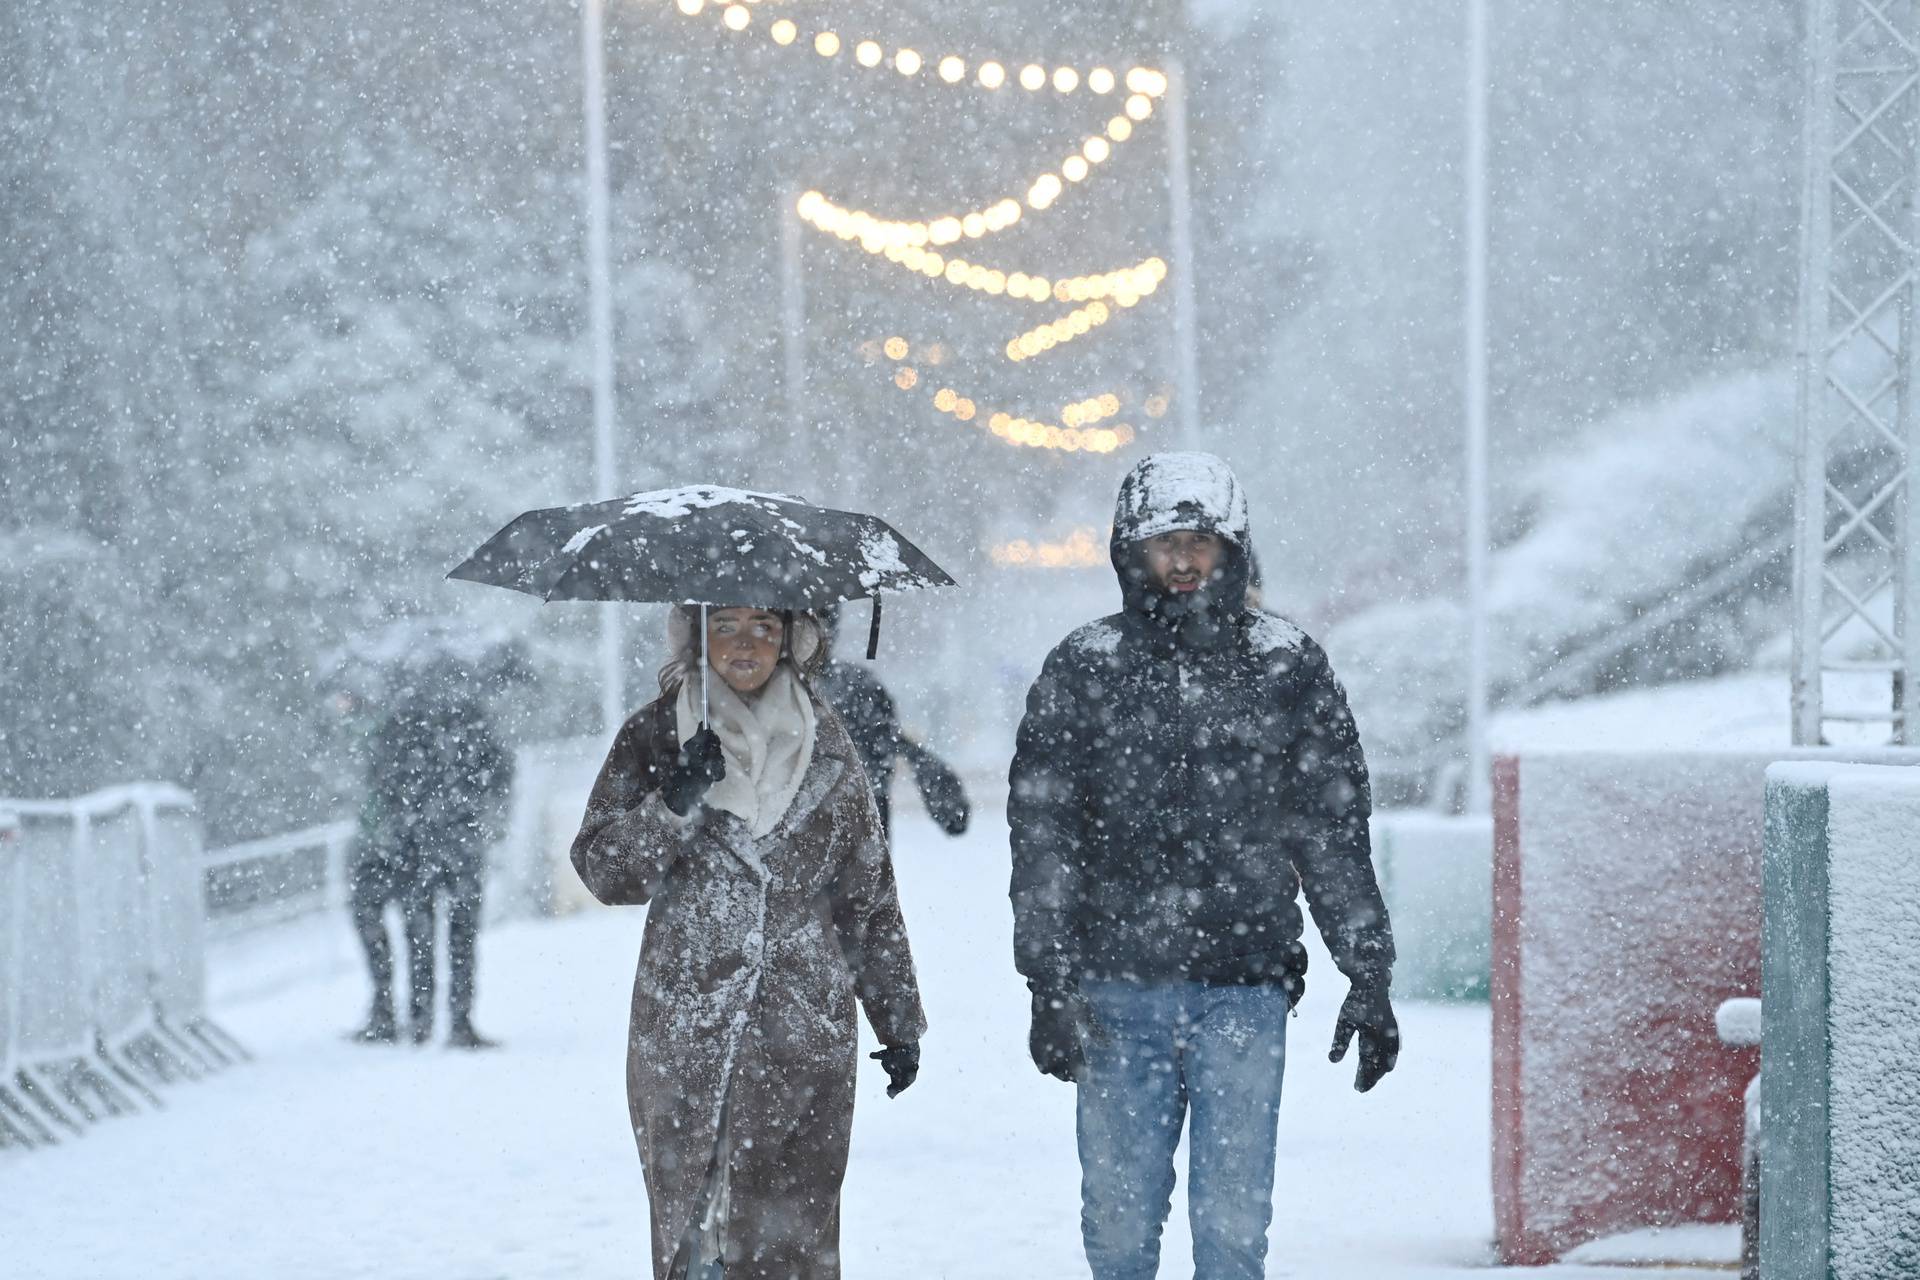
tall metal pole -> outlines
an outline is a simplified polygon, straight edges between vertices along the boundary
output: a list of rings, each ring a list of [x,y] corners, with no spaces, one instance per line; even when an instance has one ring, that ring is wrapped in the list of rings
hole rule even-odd
[[[1833,0],[1809,0],[1807,8],[1800,286],[1796,333],[1797,378],[1794,552],[1793,565],[1795,612],[1792,642],[1791,735],[1795,745],[1818,745],[1823,738],[1822,653],[1825,485],[1827,442],[1825,363],[1829,315],[1829,271],[1831,240],[1831,142],[1835,57]]]
[[[594,488],[597,499],[615,497],[618,484],[614,445],[613,320],[610,277],[609,189],[604,107],[603,0],[581,0],[586,174],[586,247],[592,353],[592,396],[594,427]],[[598,609],[600,621],[601,713],[603,732],[616,733],[626,714],[622,658],[622,617],[617,605]]]
[[[1182,63],[1172,58],[1167,67],[1168,188],[1170,204],[1171,272],[1174,300],[1174,325],[1177,366],[1176,397],[1180,445],[1187,450],[1200,448],[1200,384],[1197,361],[1197,317],[1194,286],[1195,255],[1193,251],[1187,113],[1187,88]]]
[[[782,327],[784,383],[788,428],[792,436],[787,454],[804,474],[801,480],[810,486],[817,478],[805,408],[805,297],[802,267],[802,232],[795,191],[789,188],[784,195],[781,217]]]
[[[1486,0],[1468,0],[1465,177],[1465,456],[1467,504],[1465,538],[1469,627],[1467,709],[1468,766],[1466,811],[1483,814],[1491,808],[1491,767],[1488,737],[1488,653],[1487,596],[1489,522],[1487,415],[1488,362],[1486,309],[1488,242],[1487,189],[1488,71]]]

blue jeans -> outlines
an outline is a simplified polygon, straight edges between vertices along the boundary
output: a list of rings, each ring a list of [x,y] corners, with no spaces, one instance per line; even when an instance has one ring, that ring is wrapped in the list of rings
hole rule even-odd
[[[1151,1280],[1157,1274],[1162,1232],[1175,1183],[1174,1158],[1184,1121],[1191,1110],[1189,1206],[1196,1280],[1259,1280],[1263,1275],[1272,1205],[1277,1122],[1284,1069],[1288,1000],[1278,986],[1209,986],[1197,983],[1144,984],[1093,980],[1082,987],[1100,1027],[1086,1047],[1086,1072],[1078,1087],[1077,1140],[1083,1175],[1082,1237],[1094,1280]]]

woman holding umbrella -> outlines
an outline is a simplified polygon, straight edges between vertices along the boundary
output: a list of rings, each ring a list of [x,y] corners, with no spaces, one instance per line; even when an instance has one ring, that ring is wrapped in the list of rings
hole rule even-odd
[[[634,905],[652,902],[634,993],[627,1079],[630,1112],[648,1184],[656,1277],[837,1278],[839,1198],[848,1153],[857,1053],[856,996],[880,1041],[891,1096],[913,1083],[925,1024],[889,857],[857,755],[839,719],[816,700],[803,677],[824,658],[823,634],[811,614],[746,608],[707,610],[706,646],[697,643],[698,612],[683,605],[672,610],[661,695],[623,726],[593,789],[571,860],[587,887],[605,904]]]
[[[840,720],[816,700],[803,677],[825,657],[822,632],[810,613],[743,608],[700,610],[679,606],[669,616],[670,658],[661,671],[661,695],[623,726],[594,787],[571,858],[585,885],[608,905],[652,902],[634,995],[628,1067],[629,1106],[648,1184],[657,1277],[838,1277],[838,1199],[850,1135],[857,1043],[853,1006],[857,996],[880,1042],[893,1096],[913,1082],[924,1021],[890,862],[857,756]],[[704,646],[698,641],[699,612],[707,614]]]
[[[825,659],[824,635],[812,609],[838,600],[873,596],[876,642],[879,593],[951,584],[952,579],[880,519],[815,507],[792,498],[706,485],[522,514],[449,575],[531,593],[548,600],[757,601],[755,606],[674,605],[658,697],[623,724],[596,782],[570,856],[583,882],[604,904],[651,904],[633,996],[627,1071],[629,1107],[649,1192],[655,1277],[674,1280],[838,1280],[839,1195],[847,1161],[857,1059],[856,1000],[866,1010],[894,1096],[914,1082],[925,1024],[887,846],[857,752],[839,718],[815,697],[808,679]]]

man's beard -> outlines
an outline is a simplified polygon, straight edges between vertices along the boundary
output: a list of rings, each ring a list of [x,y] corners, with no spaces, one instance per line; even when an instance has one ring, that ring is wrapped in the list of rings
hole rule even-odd
[[[1220,597],[1213,582],[1207,582],[1191,591],[1181,592],[1159,582],[1149,586],[1146,602],[1148,615],[1180,647],[1192,649],[1210,649],[1218,646],[1228,621],[1222,614]]]

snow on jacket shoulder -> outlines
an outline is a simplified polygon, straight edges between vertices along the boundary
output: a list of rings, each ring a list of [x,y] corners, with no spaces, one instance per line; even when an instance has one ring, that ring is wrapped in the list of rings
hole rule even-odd
[[[1016,964],[1037,982],[1069,982],[1085,976],[1279,983],[1297,993],[1307,964],[1296,897],[1302,887],[1336,965],[1355,981],[1384,980],[1394,959],[1390,928],[1372,869],[1367,824],[1370,807],[1365,761],[1345,695],[1317,643],[1282,618],[1250,610],[1239,618],[1232,643],[1200,653],[1156,645],[1150,621],[1122,613],[1079,628],[1054,649],[1030,693],[1010,777]]]

